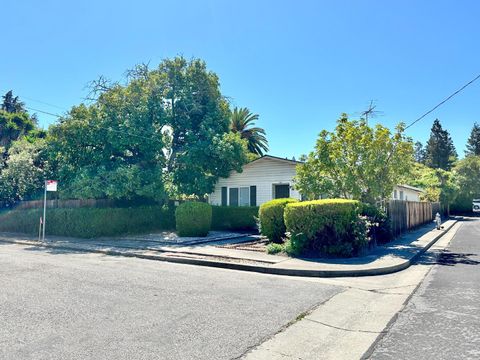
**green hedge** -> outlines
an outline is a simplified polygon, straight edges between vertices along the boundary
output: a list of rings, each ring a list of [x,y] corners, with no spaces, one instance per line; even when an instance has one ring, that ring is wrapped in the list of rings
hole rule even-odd
[[[358,201],[339,199],[327,199],[287,204],[284,214],[286,229],[292,235],[286,247],[286,251],[294,255],[319,256],[354,256],[360,254],[368,243],[366,221],[360,217],[361,205]]]
[[[177,232],[179,236],[207,236],[212,224],[212,208],[210,204],[199,202],[185,202],[178,206],[175,212]]]
[[[286,229],[284,221],[284,210],[288,203],[293,203],[298,202],[298,200],[289,198],[285,198],[283,199],[277,199],[269,201],[265,203],[260,206],[259,213],[260,227],[262,235],[266,236],[270,241],[277,242],[281,242],[285,234]]]
[[[173,210],[166,207],[156,206],[124,208],[63,208],[47,209],[46,234],[53,235],[86,238],[94,238],[104,236],[116,236],[124,234],[136,234],[154,231],[175,229],[175,220]],[[0,231],[22,233],[33,235],[38,235],[39,219],[42,215],[42,209],[31,209],[27,210],[13,210],[0,214]]]
[[[219,230],[253,230],[257,228],[257,220],[259,209],[258,207],[250,207],[218,206],[212,206],[212,229]]]

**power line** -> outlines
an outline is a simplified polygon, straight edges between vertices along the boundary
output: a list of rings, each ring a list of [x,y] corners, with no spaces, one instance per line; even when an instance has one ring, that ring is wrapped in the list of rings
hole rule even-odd
[[[50,107],[56,108],[60,110],[66,111],[68,110],[63,107],[59,107],[61,106],[56,105],[43,101],[29,97],[17,94],[16,94],[19,98],[28,100],[46,105]],[[3,89],[2,93],[6,93],[5,89]]]
[[[153,137],[148,137],[131,133],[119,130],[117,130],[110,128],[94,125],[93,127],[122,134],[148,140],[159,141],[159,140]],[[63,117],[62,116],[57,114],[48,112],[26,106],[24,108],[34,111],[38,112],[52,116],[59,118]]]
[[[459,89],[446,98],[430,110],[428,111],[410,124],[405,129],[405,130],[409,128],[418,122],[431,113],[439,107],[448,101],[467,87],[473,83],[480,78],[480,74]]]
[[[62,116],[54,113],[52,113],[37,109],[26,106],[25,107],[26,109],[37,112],[48,115],[53,116],[59,118]]]

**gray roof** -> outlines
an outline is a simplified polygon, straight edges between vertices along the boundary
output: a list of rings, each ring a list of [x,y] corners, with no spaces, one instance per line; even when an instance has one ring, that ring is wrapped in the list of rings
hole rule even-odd
[[[269,155],[264,155],[248,163],[252,163],[261,159],[269,159],[285,161],[296,164],[304,164],[302,163],[304,162],[291,159],[285,158]]]
[[[419,192],[423,193],[426,191],[420,188],[414,187],[409,185],[403,184],[399,184],[396,186],[408,189]]]

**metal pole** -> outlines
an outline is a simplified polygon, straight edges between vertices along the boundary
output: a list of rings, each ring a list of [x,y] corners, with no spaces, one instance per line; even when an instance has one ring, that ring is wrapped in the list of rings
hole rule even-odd
[[[46,216],[46,209],[47,191],[47,181],[45,181],[44,201],[43,218],[42,241],[45,241],[45,234]]]

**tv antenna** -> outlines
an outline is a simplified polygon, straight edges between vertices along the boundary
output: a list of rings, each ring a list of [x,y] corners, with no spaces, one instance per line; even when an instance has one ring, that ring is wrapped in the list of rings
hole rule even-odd
[[[374,118],[378,116],[382,116],[384,113],[384,112],[376,110],[377,104],[376,106],[375,100],[370,100],[370,102],[367,109],[365,111],[361,112],[361,116],[366,119],[365,120],[368,126],[368,119],[370,118]]]

